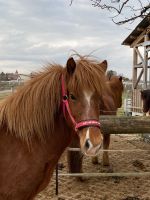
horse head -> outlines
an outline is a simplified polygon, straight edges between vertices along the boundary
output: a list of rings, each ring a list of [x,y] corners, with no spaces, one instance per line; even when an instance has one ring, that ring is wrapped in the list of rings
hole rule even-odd
[[[105,70],[107,66],[106,60],[101,63],[92,63],[87,60],[83,58],[76,62],[72,57],[67,61],[66,68],[65,79],[65,83],[62,82],[63,87],[62,88],[64,98],[63,102],[64,106],[64,115],[66,116],[66,120],[69,126],[71,126],[79,136],[81,149],[83,153],[90,156],[94,156],[99,153],[100,147],[101,149],[103,137],[100,128],[100,124],[99,120],[100,108],[99,99],[101,99],[102,92],[104,88],[105,82]]]

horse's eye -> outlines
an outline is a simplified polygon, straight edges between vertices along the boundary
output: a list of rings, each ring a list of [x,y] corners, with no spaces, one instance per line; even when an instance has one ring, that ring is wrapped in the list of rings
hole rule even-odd
[[[72,100],[76,100],[76,97],[72,94],[69,95],[69,96]]]

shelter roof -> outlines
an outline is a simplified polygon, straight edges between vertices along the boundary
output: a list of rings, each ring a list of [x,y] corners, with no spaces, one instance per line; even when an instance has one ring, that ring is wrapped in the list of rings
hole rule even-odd
[[[126,45],[130,46],[134,41],[135,40],[136,40],[141,33],[147,28],[148,28],[149,25],[150,27],[150,14],[142,20],[136,27],[129,35],[122,43],[122,45]]]

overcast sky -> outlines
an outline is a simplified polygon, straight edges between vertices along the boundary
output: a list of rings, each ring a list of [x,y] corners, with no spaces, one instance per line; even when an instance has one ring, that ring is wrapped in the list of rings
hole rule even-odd
[[[109,65],[109,69],[115,70],[119,74],[123,74],[126,76],[131,77],[132,65],[132,51],[129,47],[120,45],[127,36],[128,36],[131,31],[124,26],[118,26],[113,23],[110,18],[110,14],[99,9],[92,7],[90,1],[86,0],[75,0],[71,7],[69,4],[70,0],[9,0],[11,1],[4,0],[0,0],[0,71],[9,72],[15,72],[16,68],[21,73],[29,73],[40,69],[41,67],[49,62],[53,62],[61,64],[65,64],[68,57],[72,54],[72,49],[83,55],[86,55],[92,52],[99,60],[107,59]]]

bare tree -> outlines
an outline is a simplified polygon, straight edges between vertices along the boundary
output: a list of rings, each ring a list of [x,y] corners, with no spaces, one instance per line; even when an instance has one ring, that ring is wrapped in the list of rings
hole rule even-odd
[[[93,6],[101,9],[106,10],[112,13],[113,14],[112,19],[115,24],[120,25],[127,23],[128,22],[132,22],[137,19],[139,18],[143,18],[146,16],[150,16],[150,0],[88,0],[91,1]],[[70,6],[73,2],[73,0],[71,0],[71,3]]]
[[[117,72],[112,70],[108,70],[107,73],[107,77],[110,79],[111,76],[115,75],[116,77],[117,73]]]

